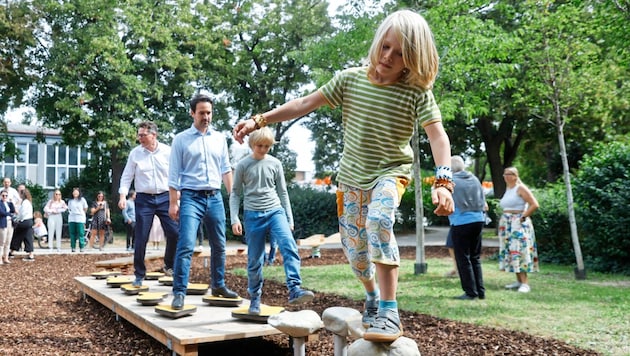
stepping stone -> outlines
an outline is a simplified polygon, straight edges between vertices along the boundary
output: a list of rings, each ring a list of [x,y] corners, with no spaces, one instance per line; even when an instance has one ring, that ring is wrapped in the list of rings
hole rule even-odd
[[[121,274],[121,272],[117,271],[99,271],[91,274],[96,279],[104,279],[108,277],[115,276],[117,276]]]
[[[282,312],[286,308],[279,306],[269,306],[262,304],[260,305],[261,311],[258,315],[253,314],[249,314],[248,310],[250,305],[236,309],[231,312],[232,317],[243,320],[255,322],[260,323],[266,323],[269,316]]]
[[[149,286],[143,285],[139,287],[134,287],[133,284],[123,284],[122,286],[121,284],[121,289],[125,294],[130,295],[136,295],[140,293],[141,292],[146,292],[149,290]]]
[[[160,304],[155,307],[155,311],[159,314],[164,316],[170,318],[174,319],[182,317],[195,313],[197,309],[195,305],[184,305],[181,310],[176,310],[172,308],[170,304]]]
[[[228,298],[218,297],[210,295],[205,295],[202,297],[202,301],[212,306],[227,307],[235,307],[241,304],[244,300],[240,297],[236,298]]]
[[[189,295],[205,295],[209,288],[209,284],[195,283],[189,283],[187,287],[187,290],[186,294]]]
[[[162,277],[158,278],[158,282],[163,285],[168,286],[172,286],[173,284],[173,277],[167,276]]]
[[[169,293],[157,292],[140,292],[135,300],[139,303],[144,306],[153,306],[157,305],[164,300],[164,299],[168,294]]]
[[[132,282],[132,277],[130,276],[116,276],[114,277],[108,277],[106,281],[107,285],[111,287],[115,287],[117,288],[123,285],[124,284],[128,284]]]
[[[146,272],[145,279],[148,280],[157,280],[160,278],[165,276],[165,273],[161,272],[148,272],[147,274]]]

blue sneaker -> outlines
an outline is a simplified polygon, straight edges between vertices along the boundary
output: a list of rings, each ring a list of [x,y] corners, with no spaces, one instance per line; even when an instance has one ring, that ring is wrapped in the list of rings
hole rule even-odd
[[[402,326],[400,322],[399,315],[397,312],[388,309],[384,309],[379,311],[375,319],[365,333],[363,337],[365,341],[380,342],[393,342],[403,334]]]
[[[132,282],[132,286],[137,288],[142,287],[143,278],[136,277],[134,281]]]
[[[290,292],[289,297],[289,303],[290,305],[294,305],[301,304],[309,302],[314,298],[314,294],[313,292],[296,287]]]
[[[179,310],[183,309],[184,303],[184,294],[179,294],[175,295],[173,300],[171,304],[171,308],[175,310]]]
[[[261,310],[260,309],[260,297],[253,297],[250,301],[248,312],[249,314],[256,315],[260,315]]]
[[[378,314],[379,299],[374,299],[370,300],[366,300],[364,308],[365,308],[363,314],[362,319],[362,323],[364,328],[369,328],[376,318]]]

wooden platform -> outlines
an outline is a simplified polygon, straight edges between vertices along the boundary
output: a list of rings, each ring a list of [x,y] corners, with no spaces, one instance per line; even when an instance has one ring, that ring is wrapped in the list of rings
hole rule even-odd
[[[124,272],[128,272],[134,263],[134,257],[133,253],[129,256],[125,256],[112,259],[99,261],[95,262],[95,266],[99,268],[103,268],[107,270],[118,269],[122,270]],[[207,248],[200,252],[195,251],[192,257],[200,257],[204,258],[204,266],[209,266],[210,250]],[[247,248],[238,248],[236,249],[226,249],[226,256],[239,255],[247,254]],[[145,256],[145,262],[165,257],[162,251],[161,253],[147,253]]]
[[[108,260],[104,260],[95,262],[95,266],[100,268],[111,269],[119,268],[121,269],[125,269],[133,266],[134,261],[134,257],[133,253],[129,256],[125,256],[112,259]],[[164,257],[163,253],[147,253],[145,256],[145,261],[148,261],[156,259],[163,258]]]
[[[311,254],[310,258],[317,258],[321,257],[321,251],[320,246],[327,244],[340,244],[341,242],[340,233],[336,233],[326,237],[322,234],[313,235],[307,238],[297,240],[298,247],[311,247]]]
[[[341,242],[340,236],[339,232],[326,237],[322,234],[313,235],[307,238],[297,240],[297,245],[299,246],[318,247],[324,244],[337,244]]]
[[[238,307],[218,307],[212,306],[202,301],[202,295],[189,295],[184,299],[187,305],[192,304],[198,308],[195,314],[177,319],[171,319],[160,315],[156,313],[153,306],[144,306],[137,302],[135,295],[127,295],[119,288],[114,288],[107,286],[106,281],[92,277],[74,277],[80,290],[116,313],[116,318],[121,317],[137,327],[166,346],[175,353],[182,355],[198,355],[198,345],[215,342],[279,334],[282,333],[268,324],[245,322],[232,317],[231,312]],[[156,281],[150,281],[145,280],[144,284],[149,285],[149,292],[163,292],[169,295],[162,303],[170,305],[172,299],[172,287],[162,286]],[[249,303],[245,300],[241,307]]]

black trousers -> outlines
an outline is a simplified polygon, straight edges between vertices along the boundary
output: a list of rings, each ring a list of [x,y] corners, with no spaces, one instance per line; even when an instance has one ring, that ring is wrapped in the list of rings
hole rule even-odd
[[[32,228],[33,224],[33,219],[28,219],[21,222],[16,225],[13,232],[13,236],[10,244],[10,248],[12,251],[16,251],[20,250],[22,243],[24,243],[24,252],[30,253],[34,251],[33,230]]]
[[[130,248],[134,246],[134,240],[135,226],[136,222],[130,223],[132,224],[127,223],[125,224],[126,230],[126,248]]]
[[[485,289],[483,281],[482,270],[480,256],[481,255],[483,222],[476,222],[462,225],[451,226],[453,242],[454,253],[462,288],[467,295],[471,297],[476,297],[485,298]]]

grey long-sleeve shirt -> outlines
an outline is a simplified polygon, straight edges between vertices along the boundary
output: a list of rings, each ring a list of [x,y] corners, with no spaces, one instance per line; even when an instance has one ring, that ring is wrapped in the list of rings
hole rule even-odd
[[[283,207],[286,213],[289,225],[294,225],[292,212],[281,162],[273,156],[267,155],[261,160],[256,160],[250,155],[239,162],[234,170],[233,187],[229,200],[230,208],[231,224],[240,223],[239,212],[241,197],[244,197],[244,210],[259,211],[271,210],[276,208]]]

